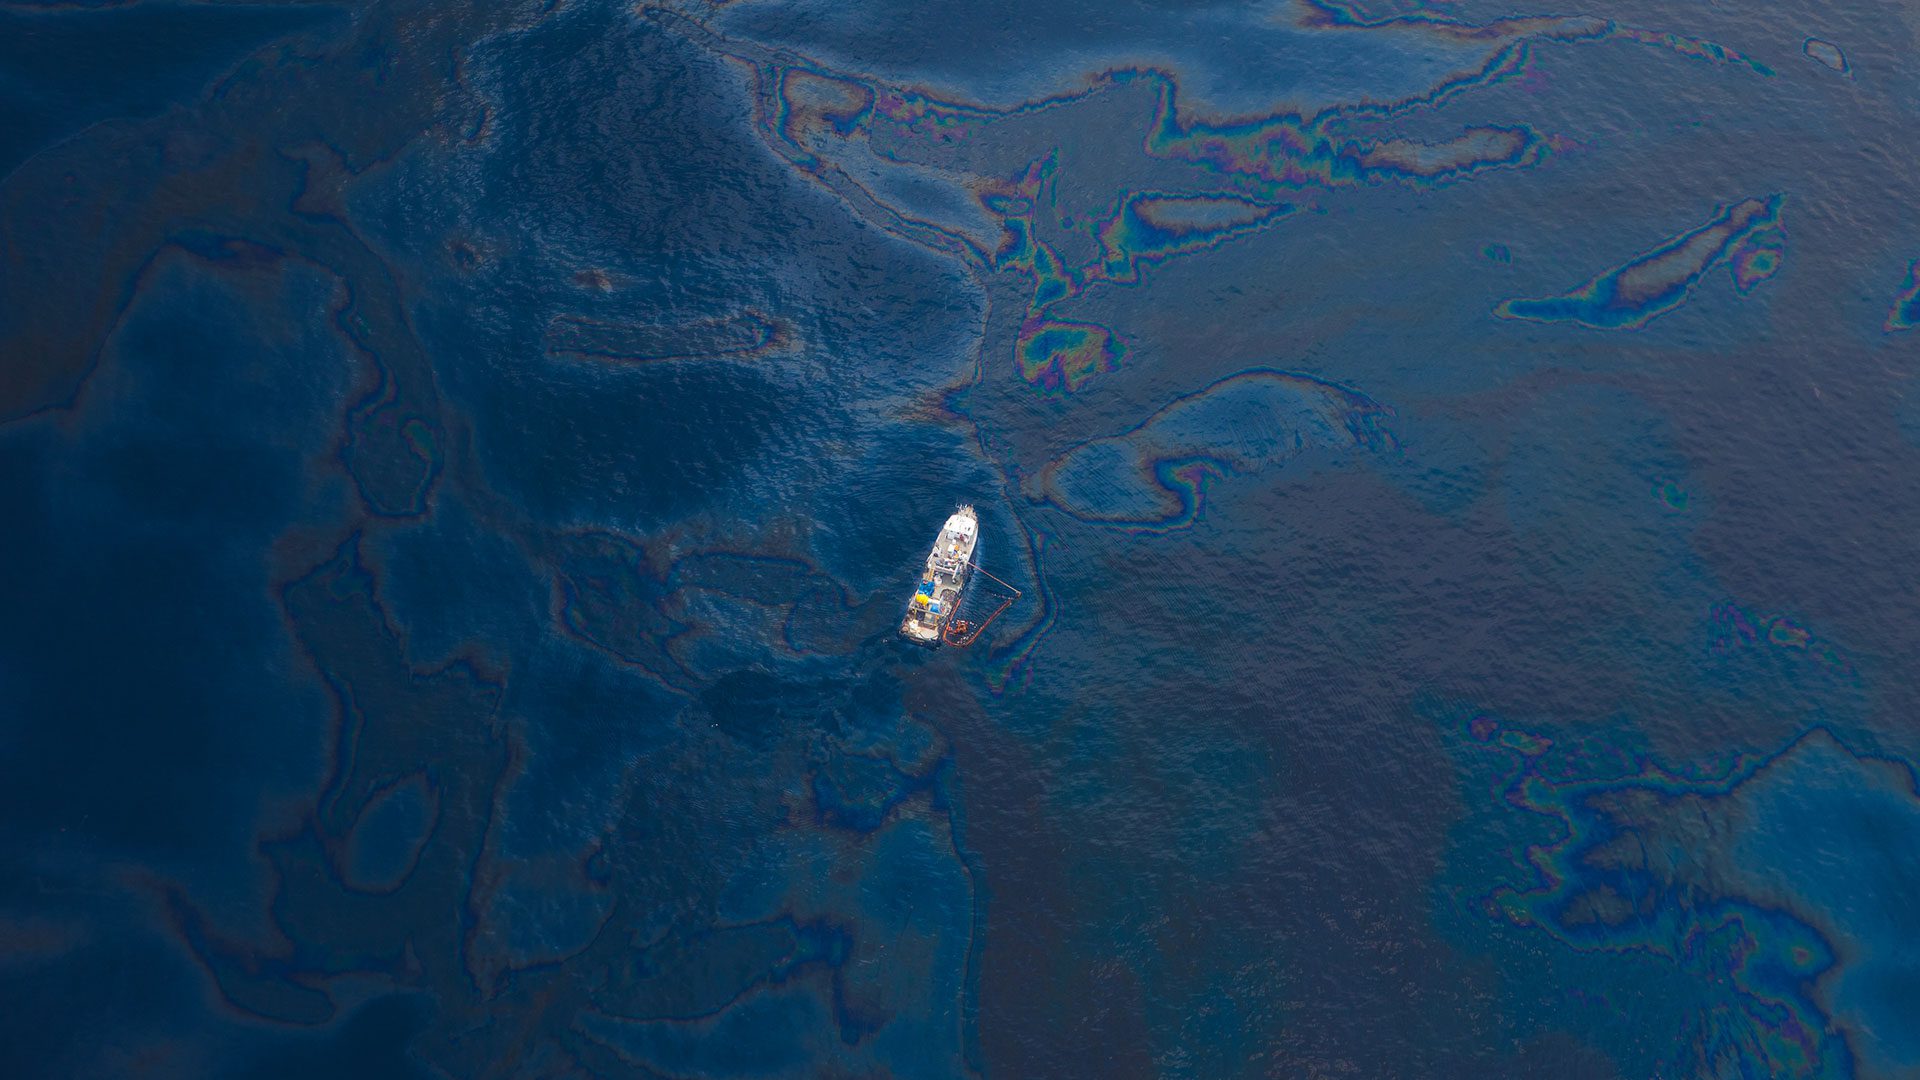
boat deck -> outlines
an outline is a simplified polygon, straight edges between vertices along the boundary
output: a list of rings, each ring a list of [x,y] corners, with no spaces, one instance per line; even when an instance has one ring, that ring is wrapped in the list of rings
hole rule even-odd
[[[977,519],[971,506],[963,506],[947,519],[927,559],[923,575],[900,626],[900,634],[917,643],[935,645],[940,643],[944,627],[952,618],[962,598],[978,540]]]

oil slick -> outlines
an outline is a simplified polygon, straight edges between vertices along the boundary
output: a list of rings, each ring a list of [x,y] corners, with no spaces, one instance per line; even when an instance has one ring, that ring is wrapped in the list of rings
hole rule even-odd
[[[1709,222],[1668,239],[1652,249],[1598,275],[1568,293],[1553,296],[1508,299],[1493,310],[1498,318],[1539,322],[1565,322],[1598,330],[1636,330],[1683,305],[1711,269],[1729,263],[1736,291],[1744,296],[1780,270],[1785,243],[1779,220],[1785,196],[1776,194],[1763,198],[1750,198],[1721,208]]]
[[[1548,963],[1566,972],[1586,968],[1581,957],[1612,957],[1611,968],[1636,972],[1629,981],[1657,998],[1634,1010],[1650,1025],[1642,1064],[1659,1075],[1849,1076],[1860,1070],[1893,1076],[1920,1066],[1920,1037],[1908,1022],[1913,972],[1920,966],[1920,918],[1906,902],[1920,858],[1920,802],[1911,765],[1861,752],[1830,729],[1813,727],[1777,750],[1698,770],[1670,770],[1640,754],[1594,753],[1478,715],[1466,725],[1466,745],[1484,756],[1469,771],[1486,776],[1497,801],[1485,812],[1526,815],[1537,827],[1506,882],[1469,903],[1469,909],[1566,952]],[[1568,1009],[1601,1023],[1599,1005],[1619,1009],[1628,983],[1595,982]]]
[[[1357,391],[1304,374],[1271,369],[1255,369],[1233,375],[1174,401],[1128,432],[1083,443],[1049,464],[1029,489],[1028,497],[1048,504],[1083,522],[1161,532],[1191,525],[1202,513],[1208,482],[1219,477],[1253,473],[1285,463],[1313,449],[1384,449],[1397,444],[1385,425],[1393,410]]]

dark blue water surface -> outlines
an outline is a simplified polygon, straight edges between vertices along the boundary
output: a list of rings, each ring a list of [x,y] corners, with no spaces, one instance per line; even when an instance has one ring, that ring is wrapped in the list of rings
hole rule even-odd
[[[1920,1069],[1920,108],[1920,23],[1903,3],[1539,6],[1394,0],[1210,3],[344,3],[13,4],[0,14],[0,1067],[4,1077],[1913,1077]],[[893,631],[929,542],[957,502],[979,508],[983,566],[1022,594],[970,649],[912,650]]]

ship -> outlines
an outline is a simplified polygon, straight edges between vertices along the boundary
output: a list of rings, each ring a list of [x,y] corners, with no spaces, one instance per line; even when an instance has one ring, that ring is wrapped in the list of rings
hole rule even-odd
[[[939,646],[948,625],[954,618],[967,584],[978,541],[978,520],[972,505],[961,505],[945,522],[926,561],[924,572],[900,626],[900,634],[913,643],[929,647]]]

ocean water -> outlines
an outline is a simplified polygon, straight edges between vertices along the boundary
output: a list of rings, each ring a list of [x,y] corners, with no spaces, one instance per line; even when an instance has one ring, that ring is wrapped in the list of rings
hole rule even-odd
[[[1087,2],[38,3],[0,16],[0,1065],[5,1077],[1917,1077],[1920,1071],[1920,83],[1913,5]],[[1022,594],[970,649],[909,649],[892,632],[938,524],[961,501],[980,509],[983,566]]]

